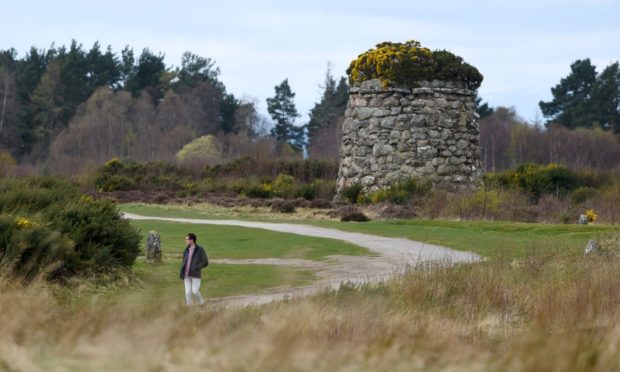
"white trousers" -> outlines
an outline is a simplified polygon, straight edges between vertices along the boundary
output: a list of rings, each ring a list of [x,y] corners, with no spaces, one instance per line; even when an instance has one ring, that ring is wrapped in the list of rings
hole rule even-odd
[[[185,290],[185,295],[186,303],[188,306],[192,305],[192,296],[196,296],[201,306],[205,302],[199,290],[200,289],[201,279],[199,278],[186,277],[184,280]]]

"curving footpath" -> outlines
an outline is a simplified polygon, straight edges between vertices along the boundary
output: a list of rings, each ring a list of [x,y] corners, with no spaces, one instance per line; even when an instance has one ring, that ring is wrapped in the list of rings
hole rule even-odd
[[[268,303],[274,301],[309,295],[328,288],[337,288],[344,283],[359,284],[382,281],[403,273],[407,268],[429,262],[437,262],[448,265],[459,263],[480,261],[481,257],[473,253],[453,250],[445,247],[399,238],[392,238],[299,224],[283,223],[271,223],[231,220],[219,220],[155,217],[124,213],[124,218],[138,220],[153,220],[199,224],[224,225],[263,229],[292,234],[342,240],[368,249],[377,256],[360,257],[354,256],[331,256],[324,262],[296,259],[277,259],[271,258],[247,260],[213,260],[214,263],[227,264],[262,264],[281,265],[304,268],[315,270],[321,280],[309,286],[276,290],[263,294],[256,294],[213,299],[209,301],[230,306],[243,306]]]

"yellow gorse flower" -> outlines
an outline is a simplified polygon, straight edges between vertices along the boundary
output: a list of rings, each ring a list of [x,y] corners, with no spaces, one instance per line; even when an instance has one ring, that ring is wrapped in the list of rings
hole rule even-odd
[[[585,214],[589,222],[593,222],[597,219],[598,215],[595,213],[593,209],[590,209],[586,211]]]
[[[376,45],[376,47],[361,54],[351,62],[347,70],[350,85],[373,79],[379,79],[385,89],[393,82],[398,85],[415,86],[419,81],[446,80],[465,81],[471,89],[477,89],[482,81],[483,77],[476,68],[466,63],[459,57],[447,51],[433,51],[424,47],[417,40],[410,40],[403,43],[384,42]]]
[[[20,228],[30,228],[36,226],[36,223],[32,220],[26,218],[20,217],[16,217],[15,220],[16,225]]]

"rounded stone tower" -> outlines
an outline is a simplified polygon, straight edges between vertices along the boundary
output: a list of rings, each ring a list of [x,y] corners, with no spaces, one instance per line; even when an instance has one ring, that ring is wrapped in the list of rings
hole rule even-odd
[[[416,41],[408,44],[397,44],[385,43],[377,45],[377,50],[370,50],[354,61],[348,71],[351,84],[343,131],[337,189],[338,196],[344,188],[359,184],[364,194],[388,187],[399,181],[413,178],[432,181],[435,186],[446,187],[453,190],[475,187],[481,183],[483,173],[480,166],[481,151],[479,143],[479,127],[475,104],[476,89],[483,77],[474,68],[463,63],[461,59],[448,52],[432,52],[420,46]],[[411,48],[415,48],[411,54],[420,67],[411,64],[401,68],[392,68],[391,75],[383,76],[376,71],[391,71],[384,66],[378,66],[368,63],[368,53],[380,52],[375,54],[381,57],[390,53],[378,47],[392,46]],[[401,62],[407,58],[401,54],[389,60]],[[426,65],[418,62],[426,56]],[[367,65],[355,64],[361,60]],[[450,59],[445,63],[446,53]]]

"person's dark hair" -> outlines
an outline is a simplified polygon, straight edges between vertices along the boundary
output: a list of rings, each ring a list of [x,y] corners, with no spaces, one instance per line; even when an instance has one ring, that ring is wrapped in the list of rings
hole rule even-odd
[[[187,237],[190,239],[195,243],[197,242],[197,238],[195,234],[193,233],[189,233],[188,232]]]

